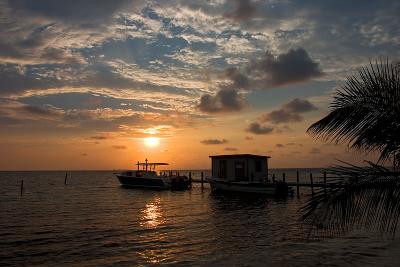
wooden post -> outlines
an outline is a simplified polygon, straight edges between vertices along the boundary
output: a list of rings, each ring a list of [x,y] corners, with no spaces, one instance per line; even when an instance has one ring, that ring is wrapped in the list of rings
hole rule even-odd
[[[297,188],[297,195],[299,198],[299,171],[297,171],[296,174]]]
[[[275,180],[275,174],[273,174],[272,177],[272,181],[274,184]]]
[[[22,197],[23,192],[24,182],[25,181],[21,180],[20,194]]]
[[[65,176],[64,185],[67,185],[67,178],[68,174],[66,172]]]
[[[326,172],[322,173],[324,174],[324,194],[326,197],[327,193],[327,176]]]
[[[202,171],[201,173],[201,188],[203,191],[204,187],[203,183],[204,181],[204,175]]]
[[[284,172],[282,176],[283,176],[283,182],[287,181],[286,180],[286,174]]]
[[[312,195],[314,198],[314,191],[313,180],[313,176],[311,172],[310,174],[310,178],[311,188]]]

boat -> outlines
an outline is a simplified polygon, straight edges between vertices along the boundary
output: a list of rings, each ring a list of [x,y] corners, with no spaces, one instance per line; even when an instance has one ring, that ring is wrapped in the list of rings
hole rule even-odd
[[[167,163],[151,163],[146,159],[144,163],[137,162],[137,170],[130,170],[114,173],[119,180],[120,184],[124,187],[129,188],[144,188],[165,190],[169,189],[174,190],[181,190],[190,189],[192,181],[186,176],[182,176],[178,174],[173,174],[172,172],[160,174],[155,170],[157,166],[161,166],[170,165]]]
[[[268,162],[269,156],[246,154],[234,154],[232,155],[218,155],[210,156],[212,163],[211,177],[206,177],[213,191],[223,191],[243,193],[259,194],[280,196],[289,194],[291,190],[285,181],[273,181],[268,178]]]

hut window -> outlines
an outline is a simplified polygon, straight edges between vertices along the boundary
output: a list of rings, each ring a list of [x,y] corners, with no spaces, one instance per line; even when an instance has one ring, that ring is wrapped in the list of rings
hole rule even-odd
[[[262,170],[262,168],[261,161],[257,160],[255,162],[255,171],[257,172],[261,172]]]

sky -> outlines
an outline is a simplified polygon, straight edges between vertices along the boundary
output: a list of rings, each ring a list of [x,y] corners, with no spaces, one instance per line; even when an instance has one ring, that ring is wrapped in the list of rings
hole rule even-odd
[[[247,153],[271,156],[270,168],[323,167],[337,163],[337,159],[359,164],[365,159],[374,159],[376,155],[349,150],[346,145],[327,143],[305,133],[308,127],[329,113],[331,100],[337,90],[345,83],[346,77],[356,74],[357,69],[381,58],[400,60],[400,1],[338,1],[216,0],[205,1],[187,0],[140,1],[122,0],[74,0],[64,1],[42,0],[0,0],[0,170],[132,169],[137,161],[169,162],[171,169],[199,169],[210,168],[209,155]]]

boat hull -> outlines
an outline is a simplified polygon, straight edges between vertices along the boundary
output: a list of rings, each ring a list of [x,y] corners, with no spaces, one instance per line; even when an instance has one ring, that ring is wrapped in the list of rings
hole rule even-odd
[[[244,182],[226,181],[210,178],[208,180],[213,191],[219,191],[235,192],[244,193],[260,194],[269,195],[280,195],[288,193],[286,184],[274,183],[265,184],[261,183],[248,182]]]
[[[170,185],[165,182],[162,178],[151,178],[135,177],[123,175],[118,175],[119,174],[116,175],[120,182],[123,187],[132,188],[139,188],[160,189],[170,189]]]

